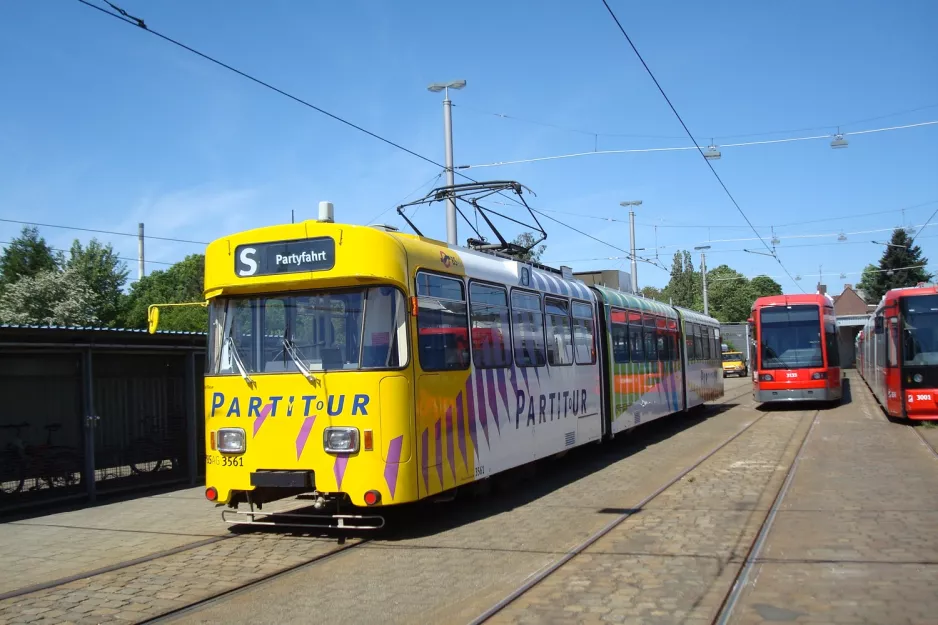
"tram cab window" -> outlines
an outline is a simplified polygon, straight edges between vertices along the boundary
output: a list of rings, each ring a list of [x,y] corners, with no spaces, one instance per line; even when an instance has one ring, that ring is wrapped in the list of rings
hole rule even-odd
[[[627,315],[625,311],[614,309],[610,311],[610,321],[611,335],[613,347],[613,359],[615,363],[620,364],[629,363],[630,359],[629,348],[629,336],[627,320]]]
[[[470,286],[470,312],[473,364],[478,368],[494,368],[511,366],[510,332],[509,327],[510,314],[506,288],[472,282]]]
[[[569,315],[569,302],[558,298],[545,297],[547,348],[547,356],[548,362],[551,366],[568,365],[573,364],[573,353],[571,323]]]
[[[594,364],[596,359],[594,324],[592,313],[592,308],[589,304],[573,301],[572,306],[574,351],[576,364]]]
[[[467,369],[469,365],[469,335],[465,289],[462,280],[421,272],[417,276],[418,313],[417,317],[419,358],[421,367],[424,371],[443,371]]]
[[[397,288],[377,287],[294,293],[274,296],[256,296],[214,299],[210,311],[211,345],[212,354],[210,374],[238,375],[243,367],[245,373],[297,373],[309,371],[356,370],[372,368],[397,368],[407,363],[406,319],[403,295]]]

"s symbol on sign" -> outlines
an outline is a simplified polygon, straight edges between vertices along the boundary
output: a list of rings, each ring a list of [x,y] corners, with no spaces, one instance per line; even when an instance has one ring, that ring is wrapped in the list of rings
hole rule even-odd
[[[241,276],[248,276],[252,275],[257,271],[258,265],[254,257],[256,250],[255,248],[248,247],[241,250],[239,257],[241,263],[247,267],[244,269],[239,268],[238,273]]]

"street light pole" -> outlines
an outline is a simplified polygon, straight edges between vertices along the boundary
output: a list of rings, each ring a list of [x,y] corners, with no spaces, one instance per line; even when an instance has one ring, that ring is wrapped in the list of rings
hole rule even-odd
[[[638,293],[637,266],[636,253],[634,211],[631,207],[640,206],[643,202],[640,200],[628,201],[619,202],[621,206],[630,208],[629,213],[630,239],[631,273],[631,287],[633,293]]]
[[[447,83],[434,83],[428,86],[428,90],[432,92],[444,92],[443,108],[444,112],[444,133],[445,167],[447,184],[450,188],[455,185],[454,173],[453,154],[451,102],[448,95],[448,89],[462,89],[467,84],[464,79]],[[451,245],[457,245],[457,232],[456,209],[455,201],[451,194],[447,199],[446,221],[447,243]]]
[[[710,249],[710,246],[698,246],[693,249],[701,251],[701,262],[702,284],[703,297],[704,315],[709,315],[708,295],[706,262],[704,250]]]

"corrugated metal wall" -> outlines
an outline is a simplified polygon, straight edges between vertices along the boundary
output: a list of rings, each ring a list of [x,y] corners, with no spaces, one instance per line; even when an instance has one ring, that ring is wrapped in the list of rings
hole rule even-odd
[[[0,511],[72,497],[95,498],[96,494],[177,482],[193,482],[204,473],[204,407],[203,397],[204,355],[194,346],[159,351],[136,347],[124,350],[115,345],[108,349],[87,348],[10,346],[0,341],[0,470]]]

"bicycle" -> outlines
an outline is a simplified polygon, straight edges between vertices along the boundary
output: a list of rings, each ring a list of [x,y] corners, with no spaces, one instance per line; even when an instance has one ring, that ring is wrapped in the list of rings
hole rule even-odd
[[[54,423],[44,426],[47,432],[45,445],[26,445],[21,436],[21,431],[31,425],[27,422],[14,424],[0,425],[0,429],[14,430],[13,439],[0,453],[0,493],[13,494],[21,492],[25,485],[26,479],[34,478],[43,482],[51,489],[60,486],[72,486],[81,483],[81,456],[70,447],[53,444],[53,433],[61,429],[62,423]],[[31,490],[37,490],[42,487],[37,483]]]

